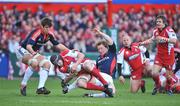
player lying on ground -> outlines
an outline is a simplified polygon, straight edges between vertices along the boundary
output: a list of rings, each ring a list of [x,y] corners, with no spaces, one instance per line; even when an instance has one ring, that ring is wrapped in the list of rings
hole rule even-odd
[[[69,85],[69,84],[63,87],[63,92],[64,94],[68,93],[74,89],[77,88],[86,88],[87,83],[91,83],[97,85],[97,86],[101,86],[102,87],[103,85],[98,79],[90,74],[83,74],[81,75],[75,79],[75,81]],[[109,86],[108,87],[112,89],[113,96],[115,94],[115,90],[116,90],[114,85],[113,80],[111,76],[105,73],[101,72],[100,71],[101,76],[107,81]],[[100,93],[90,93],[84,94],[84,96],[89,97],[109,97],[106,93],[102,92]],[[61,76],[62,79],[66,77],[64,77],[63,78],[61,74]],[[63,76],[67,76],[65,75],[63,75]],[[60,73],[62,74],[63,74],[64,73]]]
[[[180,70],[176,72],[171,78],[173,82],[171,86],[171,88],[174,94],[175,93],[180,93]],[[159,78],[160,80],[160,87],[159,92],[161,93],[165,93],[168,89],[167,80],[166,76],[166,72],[165,71],[167,70],[161,70]]]
[[[90,75],[94,76],[100,80],[103,85],[104,86],[98,86],[94,84],[89,82],[84,86],[80,87],[82,88],[90,90],[97,90],[105,92],[109,97],[113,97],[112,90],[111,88],[108,88],[108,84],[106,80],[101,76],[100,72],[96,67],[95,63],[91,60],[86,58],[84,58],[84,54],[81,53],[77,51],[73,50],[72,50],[66,49],[68,50],[65,50],[59,54],[57,55],[52,55],[50,59],[50,60],[55,67],[55,69],[60,71],[64,73],[69,73],[69,76],[65,78],[62,82],[65,86],[74,76],[78,76],[77,77],[83,74],[92,74]]]

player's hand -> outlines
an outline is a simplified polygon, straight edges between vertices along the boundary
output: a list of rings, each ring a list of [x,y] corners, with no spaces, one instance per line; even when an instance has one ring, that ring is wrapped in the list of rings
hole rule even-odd
[[[120,76],[119,78],[119,82],[122,84],[126,83],[125,82],[125,80],[123,76]]]
[[[164,37],[157,36],[156,39],[157,43],[162,43],[169,42],[169,39]]]
[[[137,44],[138,46],[142,46],[143,44],[143,42],[138,42]]]
[[[102,33],[98,27],[95,27],[93,30],[96,34],[101,35]]]

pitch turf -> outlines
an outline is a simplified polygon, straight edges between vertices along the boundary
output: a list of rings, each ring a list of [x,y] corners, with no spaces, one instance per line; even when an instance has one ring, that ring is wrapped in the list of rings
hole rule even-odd
[[[150,95],[153,87],[153,83],[151,79],[146,79],[146,93],[142,94],[140,91],[136,94],[130,94],[129,91],[129,80],[126,80],[126,84],[121,86],[117,80],[115,80],[115,84],[117,89],[117,92],[114,98],[86,98],[82,97],[83,94],[88,92],[89,91],[78,89],[76,89],[70,93],[65,95],[61,93],[60,84],[59,79],[49,78],[46,84],[47,88],[51,90],[51,94],[49,95],[37,95],[35,94],[36,88],[38,84],[38,79],[31,79],[27,88],[27,96],[25,97],[21,96],[19,92],[19,88],[20,80],[18,79],[12,81],[3,79],[0,79],[0,106],[180,106],[180,94],[176,94],[172,96],[170,96],[166,94],[158,94],[154,96]]]

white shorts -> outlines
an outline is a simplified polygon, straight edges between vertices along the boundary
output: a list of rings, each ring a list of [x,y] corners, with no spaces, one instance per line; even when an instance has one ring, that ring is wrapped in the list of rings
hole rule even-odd
[[[105,80],[108,84],[110,88],[111,88],[113,84],[113,80],[111,76],[105,73],[100,72],[101,75]],[[96,85],[100,86],[104,86],[103,85],[96,77],[95,80],[96,78],[96,83],[95,81]]]
[[[17,48],[16,48],[15,52],[18,59],[19,60],[23,60],[21,59],[25,56],[24,55],[30,54],[27,50],[20,46]]]

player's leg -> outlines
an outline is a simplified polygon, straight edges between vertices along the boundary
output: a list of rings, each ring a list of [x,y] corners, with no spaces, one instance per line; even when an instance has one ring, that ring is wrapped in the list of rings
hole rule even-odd
[[[145,62],[144,66],[143,75],[152,77],[153,64],[152,66],[148,60],[147,62]]]
[[[145,82],[146,81],[142,80],[142,76],[144,68],[145,67],[141,67],[138,69],[134,70],[131,72],[130,83],[130,92],[133,93],[139,92],[137,91],[141,88],[143,94],[145,91]]]
[[[160,87],[159,92],[161,93],[165,93],[165,88],[167,80],[165,76],[164,75],[160,75],[159,78],[160,83]]]
[[[172,89],[172,87],[174,83],[173,78],[173,74],[172,70],[168,70],[166,67],[166,75],[167,81],[166,85],[167,83],[166,88],[168,94],[171,95],[173,94]]]
[[[21,85],[20,89],[21,95],[26,96],[26,89],[28,80],[29,80],[32,75],[34,71],[32,68],[33,67],[28,66],[30,67],[27,67],[27,68],[24,75],[22,82],[21,80]]]
[[[104,91],[105,90],[104,87],[95,85],[94,83],[89,82],[89,79],[91,79],[91,76],[89,75],[82,75],[84,76],[80,76],[77,80],[77,85],[80,89],[81,88],[89,90],[95,90]]]
[[[162,66],[157,64],[154,64],[153,66],[152,77],[155,83],[155,86],[153,90],[152,95],[155,95],[159,89],[160,87],[160,81],[159,76],[159,72],[162,68]]]
[[[100,70],[96,68],[95,64],[90,60],[86,60],[83,64],[83,69],[85,70],[100,80],[104,86],[105,90],[104,92],[107,94],[109,95],[107,96],[113,97],[112,91],[113,90],[108,88],[108,84],[105,79],[101,76],[100,71]],[[93,86],[90,84],[89,84],[89,85]]]
[[[109,84],[109,88],[111,88],[113,93],[113,95],[114,95],[116,91],[113,81],[112,77],[106,74],[101,72],[100,74],[104,77],[102,78],[106,78],[105,79],[108,83]],[[102,92],[103,93],[87,93],[83,95],[86,97],[109,97],[106,93]],[[91,79],[90,82],[96,84],[94,85],[103,86],[103,84],[96,78],[93,79]]]
[[[130,80],[130,92],[132,93],[136,93],[139,89],[141,84],[141,80],[133,80],[131,77]]]
[[[43,59],[39,59],[40,63],[39,61],[39,66],[40,68],[38,74],[39,72],[39,81],[38,88],[36,92],[38,94],[48,94],[51,92],[49,90],[45,88],[45,84],[48,77],[49,70],[51,65],[49,61],[45,59],[45,56]],[[41,56],[38,57],[41,58]]]
[[[90,60],[86,60],[83,64],[83,69],[84,69],[90,73],[101,81],[103,85],[107,85],[107,83],[103,77],[101,76],[100,71],[100,70],[96,68],[95,64]]]
[[[27,83],[33,73],[34,69],[32,68],[36,68],[38,66],[38,62],[35,58],[34,60],[33,58],[29,52],[25,49],[21,47],[20,47],[15,51],[16,53],[16,55],[18,59],[19,60],[23,63],[29,66],[26,70],[25,73],[25,74],[21,83],[20,91],[23,96],[26,96],[26,89]]]
[[[69,85],[67,85],[63,87],[62,91],[65,94],[76,88],[81,86],[84,87],[84,83],[87,83],[90,80],[90,75],[89,74],[82,74],[77,77],[74,82]],[[81,79],[83,79],[83,81],[81,82]],[[80,80],[80,81],[79,81]],[[79,81],[79,82],[78,81]]]

